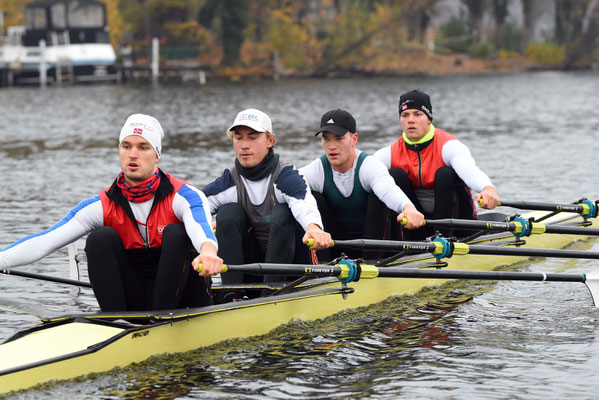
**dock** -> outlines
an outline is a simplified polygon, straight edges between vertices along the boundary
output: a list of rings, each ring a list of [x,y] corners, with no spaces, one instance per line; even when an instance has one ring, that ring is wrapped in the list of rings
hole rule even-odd
[[[210,71],[210,67],[196,61],[184,61],[182,62],[171,62],[161,63],[156,71],[150,63],[139,63],[133,64],[124,62],[117,64],[117,74],[119,77],[119,82],[138,82],[145,83],[149,82],[170,83],[194,83],[205,84]]]

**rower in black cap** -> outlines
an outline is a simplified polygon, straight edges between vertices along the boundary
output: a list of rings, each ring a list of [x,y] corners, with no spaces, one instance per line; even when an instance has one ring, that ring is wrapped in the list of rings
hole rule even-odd
[[[341,109],[327,111],[321,118],[320,128],[315,136],[322,134],[321,142],[325,153],[300,170],[316,199],[323,219],[324,229],[336,239],[354,239],[358,238],[379,239],[385,238],[386,219],[389,215],[389,209],[399,213],[398,219],[407,218],[407,228],[421,227],[424,217],[395,183],[385,167],[381,162],[356,148],[358,137],[355,119],[349,112]],[[367,252],[364,257],[370,258],[381,256],[376,252]],[[361,256],[345,249],[346,254],[353,256]]]
[[[399,102],[399,117],[403,132],[399,139],[390,145],[377,151],[374,156],[386,165],[398,186],[403,190],[419,211],[423,212],[426,218],[434,219],[447,218],[477,219],[477,208],[474,202],[480,202],[481,208],[494,209],[499,201],[499,196],[489,177],[479,169],[467,146],[448,133],[432,125],[433,118],[432,107],[428,94],[418,90],[412,90],[401,95]],[[422,228],[411,233],[403,239],[420,239],[433,233],[431,229]],[[441,233],[448,235],[454,232],[448,231]],[[476,196],[472,196],[472,191],[477,192]]]

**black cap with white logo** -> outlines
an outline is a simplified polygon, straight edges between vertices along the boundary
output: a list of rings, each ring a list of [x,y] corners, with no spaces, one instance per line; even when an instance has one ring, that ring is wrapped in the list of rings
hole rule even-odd
[[[425,93],[418,90],[412,90],[401,95],[399,102],[399,112],[400,118],[403,111],[407,109],[416,109],[424,112],[432,123],[433,119],[432,108],[429,95]]]
[[[337,136],[344,136],[347,132],[356,133],[356,123],[354,117],[347,111],[339,109],[327,111],[321,118],[320,129],[315,135],[316,136],[322,132],[331,132]]]

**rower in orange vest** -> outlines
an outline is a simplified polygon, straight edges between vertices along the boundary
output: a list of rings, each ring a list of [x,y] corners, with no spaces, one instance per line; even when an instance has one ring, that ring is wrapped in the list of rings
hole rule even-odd
[[[467,146],[450,134],[432,125],[433,118],[432,107],[429,95],[419,90],[412,90],[401,95],[399,102],[399,117],[403,133],[394,143],[377,151],[374,156],[385,164],[398,185],[427,219],[455,218],[470,219],[477,219],[477,208],[474,202],[479,202],[481,208],[494,209],[500,200],[497,191],[487,175],[478,167]],[[433,233],[432,228],[424,227],[410,232],[409,239],[421,239]],[[452,231],[440,232],[446,235],[452,235]],[[397,238],[405,238],[405,231]]]

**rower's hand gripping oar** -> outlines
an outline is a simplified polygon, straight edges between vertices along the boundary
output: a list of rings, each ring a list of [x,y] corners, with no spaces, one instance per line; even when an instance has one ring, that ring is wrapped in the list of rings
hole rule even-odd
[[[568,212],[577,213],[586,220],[589,218],[597,218],[599,211],[599,200],[594,202],[583,198],[578,204],[566,204],[546,203],[538,202],[516,201],[512,202],[500,201],[496,206],[506,206],[520,209],[544,211],[559,212]],[[479,205],[482,203],[479,199]]]

